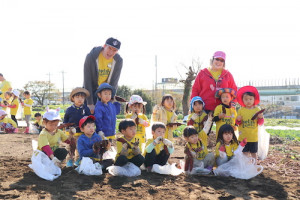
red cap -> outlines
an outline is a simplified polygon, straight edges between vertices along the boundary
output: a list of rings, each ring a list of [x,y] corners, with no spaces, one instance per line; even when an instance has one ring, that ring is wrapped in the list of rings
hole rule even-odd
[[[81,119],[80,119],[79,123],[79,127],[82,128],[82,124],[88,119],[89,119],[89,118],[94,120],[95,122],[95,117],[92,115],[88,115],[90,116],[85,116]]]
[[[249,92],[254,93],[255,97],[254,104],[255,105],[259,104],[260,100],[259,94],[257,89],[255,87],[251,86],[245,86],[241,88],[240,88],[237,93],[237,100],[239,104],[243,107],[245,107],[245,104],[243,102],[243,94],[247,92]]]

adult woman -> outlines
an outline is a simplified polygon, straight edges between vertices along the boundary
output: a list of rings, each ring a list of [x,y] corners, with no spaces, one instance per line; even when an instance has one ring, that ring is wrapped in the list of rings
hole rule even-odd
[[[213,56],[211,62],[211,66],[200,71],[197,76],[195,80],[194,84],[192,88],[191,99],[195,96],[200,96],[205,103],[205,110],[207,113],[214,110],[216,106],[221,103],[219,99],[215,98],[215,92],[221,88],[231,88],[237,91],[237,87],[234,80],[232,75],[229,71],[225,69],[225,65],[226,55],[223,51],[216,51]]]

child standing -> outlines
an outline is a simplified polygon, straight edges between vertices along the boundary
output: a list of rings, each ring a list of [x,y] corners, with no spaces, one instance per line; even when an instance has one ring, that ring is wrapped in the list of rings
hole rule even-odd
[[[256,88],[252,86],[244,86],[238,90],[237,99],[238,103],[242,106],[238,111],[238,116],[235,123],[239,126],[239,136],[238,140],[241,141],[245,138],[247,139],[247,143],[243,151],[246,155],[250,156],[249,153],[253,158],[257,159],[258,141],[258,125],[262,125],[264,122],[263,113],[258,114],[256,118],[253,119],[253,116],[261,110],[257,105],[258,105],[260,101],[259,94]]]
[[[24,108],[24,112],[26,124],[26,128],[24,132],[24,133],[28,134],[29,133],[30,123],[31,116],[32,110],[33,101],[30,97],[30,93],[29,91],[25,91],[23,94],[23,95],[25,98],[24,103],[23,101],[22,105]]]
[[[147,140],[145,151],[145,168],[146,166],[148,172],[152,171],[152,166],[155,164],[162,165],[160,166],[166,165],[167,162],[170,156],[174,151],[174,147],[173,144],[170,140],[162,138],[165,136],[166,126],[161,122],[155,122],[152,126],[152,132],[153,138]]]
[[[165,124],[167,128],[165,133],[164,138],[168,139],[172,141],[173,139],[173,132],[177,127],[176,125],[172,125],[171,123],[175,123],[177,118],[177,116],[175,112],[176,106],[173,97],[169,94],[165,94],[162,98],[160,105],[156,105],[153,109],[152,120],[154,122],[161,122]]]
[[[190,109],[191,113],[188,117],[188,120],[187,125],[192,126],[196,129],[199,134],[199,139],[200,137],[203,141],[206,140],[207,140],[207,135],[203,136],[199,133],[203,130],[204,124],[207,120],[208,118],[208,116],[204,110],[205,103],[203,101],[201,97],[197,96],[196,96],[194,97],[193,97],[190,103]],[[208,133],[209,135],[209,132]]]
[[[39,134],[43,128],[43,119],[40,113],[35,113],[34,118],[35,116],[35,123],[32,125],[36,126],[37,130],[38,128]]]
[[[20,92],[17,90],[13,90],[12,93],[12,101],[10,105],[7,106],[10,108],[11,119],[15,121],[18,126],[18,123],[16,117],[17,112],[19,107],[19,98]],[[18,132],[18,129],[16,128],[15,132]]]
[[[115,94],[115,90],[112,86],[107,83],[102,83],[97,90],[96,93],[98,97],[98,100],[95,107],[95,111],[94,115],[96,119],[96,132],[102,135],[104,134],[106,138],[111,139],[116,139],[115,135],[116,133],[115,129],[116,127],[116,115],[120,113],[120,103],[118,102],[113,102],[112,104],[111,100],[114,99]]]
[[[235,108],[236,107],[231,106],[232,101],[234,100],[236,96],[236,92],[233,89],[229,88],[223,88],[221,89],[220,89],[216,92],[215,97],[220,99],[222,103],[215,108],[214,112],[214,116],[213,121],[217,122],[216,123],[216,138],[218,138],[218,134],[220,127],[224,124],[229,124],[234,127],[234,131],[235,130],[237,129],[235,125],[235,120],[237,116],[237,114]]]
[[[104,150],[99,148],[96,148],[96,143],[102,141],[102,139],[95,131],[95,117],[91,115],[89,116],[84,116],[79,122],[79,126],[81,130],[84,134],[80,136],[79,136],[77,144],[78,144],[78,150],[80,158],[80,160],[84,157],[89,157],[95,161],[100,162],[101,165],[103,170],[106,170],[106,168],[112,165],[114,160],[110,159],[102,160],[102,156],[104,152],[110,148],[110,143],[108,139],[107,141],[107,145]]]
[[[184,152],[186,154],[185,161],[185,172],[190,172],[192,171],[194,167],[200,167],[205,168],[211,171],[213,167],[214,163],[214,157],[213,153],[208,153],[207,146],[207,144],[198,137],[198,133],[196,129],[192,126],[186,126],[183,132],[184,139],[187,141]],[[211,126],[211,123],[206,123],[204,128],[203,131],[207,131],[206,133],[208,132]]]
[[[60,148],[59,146],[59,142],[61,141],[70,144],[70,141],[72,136],[70,134],[69,138],[62,130],[58,129],[57,128],[60,120],[61,120],[59,112],[59,108],[55,110],[48,110],[44,113],[43,118],[43,122],[45,127],[41,132],[38,139],[38,150],[40,150],[44,152],[55,164],[59,166],[61,162],[65,159],[68,153],[68,151],[64,148]]]
[[[0,126],[1,130],[7,133],[13,133],[17,127],[17,124],[11,119],[6,117],[7,115],[7,114],[4,110],[0,110]]]
[[[84,103],[85,99],[90,95],[88,91],[88,90],[85,89],[80,87],[76,87],[78,88],[73,89],[70,95],[70,99],[72,103],[74,104],[69,107],[68,107],[64,116],[64,120],[63,123],[73,123],[76,128],[76,132],[74,136],[75,141],[77,141],[78,137],[82,134],[79,126],[79,122],[82,117],[91,115],[91,113],[89,109]],[[74,162],[74,165],[78,166],[80,160],[77,149],[75,149],[75,156],[74,160],[69,155],[67,158],[67,162],[66,166],[68,167],[72,167]],[[69,131],[65,134],[69,135]]]
[[[126,106],[126,114],[125,118],[129,118],[134,120],[137,126],[137,128],[136,137],[139,138],[140,143],[144,144],[146,141],[146,133],[145,128],[150,126],[149,120],[145,114],[145,106],[147,103],[148,102],[144,102],[142,98],[138,95],[132,95],[130,98],[130,100]],[[130,112],[129,110],[130,108]]]
[[[116,144],[117,148],[117,152],[115,165],[118,166],[123,166],[129,162],[130,162],[139,167],[144,163],[145,159],[141,154],[141,144],[136,136],[136,126],[135,122],[131,119],[124,119],[126,120],[122,120],[119,124],[119,130],[123,135],[122,137],[118,138]]]
[[[234,152],[238,147],[238,142],[234,132],[234,130],[232,126],[228,124],[225,124],[220,127],[218,135],[217,142],[215,149],[215,154],[217,167],[225,163],[231,159],[234,154]]]
[[[7,113],[9,112],[7,107],[11,104],[12,97],[12,93],[9,91],[8,91],[4,93],[4,99],[2,99],[1,105],[0,105],[4,111],[8,112]]]

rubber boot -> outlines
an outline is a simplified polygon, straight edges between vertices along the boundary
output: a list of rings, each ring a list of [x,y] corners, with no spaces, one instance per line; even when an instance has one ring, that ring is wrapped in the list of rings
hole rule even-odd
[[[23,132],[26,134],[30,133],[29,132],[29,127],[26,127],[25,131]]]

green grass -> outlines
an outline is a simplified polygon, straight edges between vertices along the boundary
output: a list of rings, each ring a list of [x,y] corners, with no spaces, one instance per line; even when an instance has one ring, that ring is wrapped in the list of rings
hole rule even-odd
[[[300,119],[274,119],[266,118],[264,119],[265,121],[265,126],[284,126],[293,128],[294,127],[300,127]]]
[[[269,135],[277,136],[282,138],[286,138],[290,140],[295,140],[300,141],[300,130],[278,130],[270,129],[266,129],[267,132],[271,134]]]

